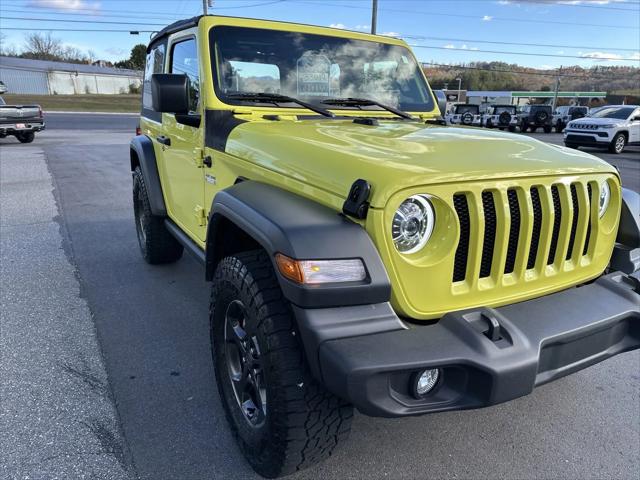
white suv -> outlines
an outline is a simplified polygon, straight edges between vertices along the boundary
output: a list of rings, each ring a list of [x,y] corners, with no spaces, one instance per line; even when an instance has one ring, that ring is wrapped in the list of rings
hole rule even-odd
[[[567,147],[576,148],[583,146],[606,148],[611,152],[617,154],[622,153],[626,145],[640,144],[640,106],[634,105],[622,105],[618,106],[608,106],[600,109],[587,117],[569,122],[564,133],[564,142]]]
[[[445,120],[447,125],[457,125],[480,126],[482,122],[479,107],[478,105],[468,104],[456,104],[454,107],[452,112],[445,115]]]
[[[518,119],[515,105],[492,105],[482,117],[482,126],[489,128],[498,128],[501,130],[507,129],[511,132],[515,132],[518,125]]]
[[[588,115],[589,111],[588,107],[584,106],[560,106],[554,111],[552,122],[556,132],[560,134],[571,120],[576,120],[584,117]]]

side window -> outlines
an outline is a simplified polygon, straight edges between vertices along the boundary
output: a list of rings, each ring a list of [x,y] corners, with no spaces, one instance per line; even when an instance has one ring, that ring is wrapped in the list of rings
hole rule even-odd
[[[143,85],[143,109],[151,110],[153,109],[151,91],[151,75],[155,73],[163,73],[165,54],[165,44],[159,44],[152,49],[147,55],[145,69]]]
[[[172,49],[170,73],[185,74],[189,79],[190,113],[197,113],[200,96],[200,88],[197,49],[195,39],[190,39],[173,45]]]

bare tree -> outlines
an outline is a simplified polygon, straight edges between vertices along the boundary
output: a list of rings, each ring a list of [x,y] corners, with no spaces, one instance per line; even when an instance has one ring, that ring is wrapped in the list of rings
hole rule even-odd
[[[26,35],[25,38],[25,46],[23,54],[26,58],[30,58],[42,60],[58,60],[62,55],[64,49],[60,40],[52,36],[51,32],[43,33],[34,32]]]

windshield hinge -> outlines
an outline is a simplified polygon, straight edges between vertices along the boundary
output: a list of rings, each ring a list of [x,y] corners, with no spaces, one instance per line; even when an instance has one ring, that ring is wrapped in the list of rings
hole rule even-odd
[[[370,194],[371,188],[370,184],[366,180],[358,179],[352,185],[346,200],[343,205],[343,213],[358,219],[365,219],[367,215],[369,204],[368,199]]]

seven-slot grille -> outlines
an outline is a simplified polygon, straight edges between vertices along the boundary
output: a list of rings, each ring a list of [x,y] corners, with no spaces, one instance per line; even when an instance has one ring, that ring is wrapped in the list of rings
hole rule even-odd
[[[453,282],[470,281],[491,277],[496,280],[507,274],[523,275],[525,271],[534,269],[540,272],[549,265],[561,266],[562,262],[569,260],[577,261],[588,254],[590,245],[593,210],[597,205],[592,200],[592,181],[578,181],[570,184],[558,183],[533,185],[529,188],[515,187],[505,189],[487,188],[480,193],[460,192],[453,195],[453,205],[459,219],[460,233],[453,268]]]

